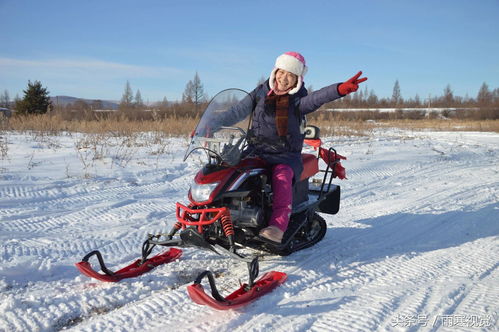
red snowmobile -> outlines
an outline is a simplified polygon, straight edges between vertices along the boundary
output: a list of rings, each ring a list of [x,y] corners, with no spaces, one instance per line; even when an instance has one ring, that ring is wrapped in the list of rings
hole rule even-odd
[[[182,253],[180,249],[172,248],[161,254],[148,258],[155,246],[182,247],[192,246],[210,250],[218,254],[227,256],[247,264],[249,273],[249,282],[228,296],[222,297],[217,290],[213,274],[209,271],[202,272],[188,289],[189,296],[197,303],[208,305],[217,309],[228,309],[240,307],[265,294],[286,280],[287,274],[275,271],[269,272],[256,281],[259,273],[258,256],[246,257],[238,252],[241,248],[247,247],[279,255],[285,255],[312,246],[323,238],[327,229],[325,221],[317,212],[335,214],[339,211],[340,187],[331,183],[334,177],[345,178],[345,170],[340,163],[341,156],[333,149],[323,149],[318,127],[310,126],[305,127],[305,143],[315,148],[315,153],[302,153],[304,169],[293,189],[293,208],[288,228],[280,244],[259,237],[259,231],[266,226],[272,210],[272,189],[270,183],[270,170],[265,167],[265,163],[248,150],[248,144],[252,139],[250,129],[255,102],[248,93],[237,89],[229,89],[219,93],[209,103],[192,135],[184,159],[203,152],[207,154],[208,161],[196,175],[188,193],[189,204],[176,203],[176,222],[168,234],[149,235],[142,248],[142,258],[114,273],[106,267],[99,251],[91,251],[76,266],[84,275],[104,281],[115,281],[140,275],[159,265],[178,259]],[[231,126],[224,126],[224,120],[235,105],[248,109],[247,116]],[[103,274],[95,271],[88,261],[94,254],[98,259]],[[205,293],[201,283],[206,276],[209,281],[212,297]],[[320,158],[325,162],[325,170],[319,170]]]

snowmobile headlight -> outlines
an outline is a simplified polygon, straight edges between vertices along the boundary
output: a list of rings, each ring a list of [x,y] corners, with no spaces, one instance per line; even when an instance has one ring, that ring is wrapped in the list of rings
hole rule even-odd
[[[214,189],[218,186],[218,182],[206,184],[199,184],[195,182],[191,185],[190,191],[193,200],[197,202],[203,202],[208,200],[210,196]]]

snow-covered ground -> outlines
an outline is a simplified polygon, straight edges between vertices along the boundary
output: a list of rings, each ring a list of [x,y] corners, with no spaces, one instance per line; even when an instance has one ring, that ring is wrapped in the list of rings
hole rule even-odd
[[[499,299],[499,134],[462,132],[416,132],[385,130],[376,132],[370,137],[344,137],[324,139],[349,159],[342,164],[347,168],[348,180],[342,181],[342,207],[336,216],[324,215],[329,229],[323,241],[313,247],[286,257],[266,256],[261,261],[261,274],[272,269],[288,273],[288,280],[268,295],[239,310],[221,312],[192,303],[185,289],[203,269],[217,271],[220,293],[227,294],[238,287],[238,278],[246,281],[246,266],[205,251],[186,248],[180,260],[157,268],[145,275],[115,283],[100,282],[81,275],[74,266],[89,251],[99,248],[111,269],[115,270],[137,259],[146,234],[169,230],[175,219],[175,201],[185,202],[186,191],[201,161],[189,164],[182,161],[186,140],[181,138],[163,139],[144,134],[129,142],[117,137],[106,137],[104,147],[93,136],[70,134],[57,136],[1,133],[3,156],[0,160],[0,331],[54,331],[62,329],[85,331],[462,331],[498,330]]]

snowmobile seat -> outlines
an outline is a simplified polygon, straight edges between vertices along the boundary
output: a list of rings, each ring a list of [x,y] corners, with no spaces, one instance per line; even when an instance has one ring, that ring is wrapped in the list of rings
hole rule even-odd
[[[318,160],[316,156],[312,154],[303,153],[302,156],[303,167],[304,167],[302,172],[301,174],[300,181],[307,179],[312,176],[318,173],[319,169]]]

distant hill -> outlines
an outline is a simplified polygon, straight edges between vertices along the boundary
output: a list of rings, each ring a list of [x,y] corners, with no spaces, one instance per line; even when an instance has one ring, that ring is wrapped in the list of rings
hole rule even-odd
[[[79,100],[83,101],[88,104],[92,104],[100,101],[102,104],[102,106],[98,108],[107,109],[118,109],[119,105],[117,102],[105,100],[90,99],[86,99],[68,96],[55,96],[50,98],[53,105],[66,106],[70,104],[74,103]]]

